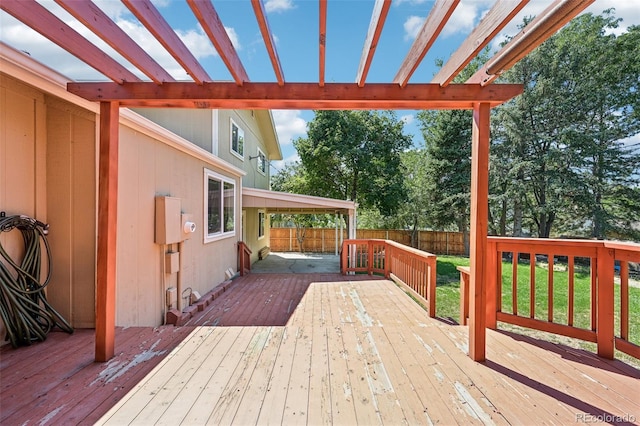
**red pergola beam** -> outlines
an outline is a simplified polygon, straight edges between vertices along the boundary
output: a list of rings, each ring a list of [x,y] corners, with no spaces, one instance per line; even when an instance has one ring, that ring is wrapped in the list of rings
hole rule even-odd
[[[242,86],[243,83],[250,80],[231,41],[211,1],[193,0],[186,0],[205,32],[215,47],[218,53],[230,72],[237,85]]]
[[[325,85],[325,60],[326,34],[327,12],[327,0],[319,0],[319,86],[322,87]]]
[[[150,0],[121,0],[127,7],[148,30],[176,60],[193,79],[196,83],[201,84],[205,81],[210,81],[212,80],[199,62],[193,55],[151,2]]]
[[[371,83],[362,88],[353,83],[328,83],[321,87],[314,83],[290,83],[280,86],[276,83],[245,83],[241,88],[232,82],[218,83],[205,83],[201,86],[184,82],[166,83],[160,86],[149,82],[118,85],[113,83],[68,83],[67,87],[68,91],[88,100],[97,102],[110,101],[118,101],[123,106],[202,108],[299,109],[472,109],[474,103],[481,102],[496,106],[522,93],[523,89],[522,85],[492,85],[485,87],[478,85],[456,84],[444,88],[437,84],[411,84],[403,88],[394,83]]]
[[[275,73],[278,84],[282,86],[284,83],[284,77],[281,65],[275,46],[274,40],[266,17],[266,13],[263,4],[261,0],[251,0],[252,5],[256,16],[261,33]]]
[[[92,1],[62,0],[56,0],[56,2],[69,13],[77,19],[130,62],[139,69],[153,81],[159,84],[166,81],[175,81],[171,75],[163,68],[143,49],[133,40],[99,8]]]
[[[117,83],[139,81],[140,79],[104,52],[94,45],[41,5],[33,0],[1,0],[0,8],[36,31],[87,64]]]
[[[391,4],[391,0],[376,0],[374,6],[366,40],[363,48],[355,83],[360,87],[364,86],[367,75],[385,22]]]
[[[408,53],[394,79],[393,82],[404,87],[408,82],[410,78],[418,67],[427,52],[431,47],[442,30],[457,6],[461,0],[436,0],[436,1]]]
[[[448,85],[458,74],[513,18],[530,0],[497,0],[493,6],[478,25],[443,66],[433,79],[431,83],[437,83],[443,86]]]
[[[556,0],[542,12],[538,15],[512,39],[466,82],[469,83],[487,85],[493,82],[502,73],[507,70],[533,50],[595,1],[596,0]]]

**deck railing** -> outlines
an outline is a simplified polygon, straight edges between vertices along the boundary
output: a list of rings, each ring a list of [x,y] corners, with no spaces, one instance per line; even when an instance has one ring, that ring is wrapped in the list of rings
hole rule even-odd
[[[380,274],[406,286],[412,293],[425,301],[427,305],[429,315],[435,318],[436,262],[436,256],[432,254],[388,240],[369,239],[343,241],[341,256],[341,270],[342,274],[351,273],[357,273]]]
[[[243,276],[250,273],[251,267],[251,256],[252,252],[246,244],[242,241],[238,241],[238,269],[241,276]]]
[[[640,245],[631,243],[618,243],[603,241],[548,239],[532,239],[488,237],[487,292],[487,327],[496,328],[498,321],[597,343],[597,353],[602,357],[614,358],[614,348],[640,359],[640,345],[629,340],[629,324],[640,324],[640,318],[630,318],[629,297],[629,262],[640,262]],[[576,289],[576,274],[589,274],[589,287],[587,292]],[[588,315],[576,315],[577,301],[588,306]],[[511,258],[511,269],[503,275],[502,260]],[[518,277],[528,265],[525,289]],[[546,262],[546,272],[536,268],[536,263]],[[618,270],[620,279],[614,279]],[[542,271],[547,277],[540,276]]]

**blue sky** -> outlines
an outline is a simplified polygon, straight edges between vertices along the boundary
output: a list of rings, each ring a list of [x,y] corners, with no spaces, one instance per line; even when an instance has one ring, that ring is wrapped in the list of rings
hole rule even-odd
[[[318,2],[314,0],[265,0],[265,6],[286,81],[297,82],[318,81]],[[354,82],[374,3],[374,0],[330,0],[328,4],[325,81],[330,82]],[[390,82],[394,77],[432,5],[434,0],[393,0],[366,82]],[[273,82],[275,77],[249,0],[214,0],[214,5],[234,44],[252,82]],[[29,52],[31,56],[74,80],[105,80],[104,76],[75,59],[5,13],[0,11],[0,39],[15,48]],[[436,71],[435,60],[449,57],[493,4],[495,0],[462,0],[440,36],[411,79],[410,83],[428,83]],[[202,64],[214,80],[230,80],[231,76],[186,4],[181,0],[155,0],[154,4]],[[95,0],[96,4],[136,40],[177,79],[187,79],[185,72],[164,50],[118,0]],[[289,110],[272,112],[285,160],[272,163],[276,169],[282,168],[283,163],[296,160],[297,156],[291,142],[295,138],[305,136],[307,124],[313,117],[313,111]],[[610,7],[616,7],[616,15],[624,18],[620,31],[631,25],[640,24],[640,6],[636,0],[597,0],[586,11],[599,13]],[[551,1],[531,0],[517,18],[491,44],[496,47],[504,38],[517,32],[516,26],[524,16],[532,16],[545,8]],[[415,119],[416,111],[397,111],[397,116],[405,122],[405,132],[413,136],[415,146],[424,144]],[[75,21],[50,0],[39,0],[66,23]],[[73,28],[107,51],[112,50],[80,24],[74,23]]]

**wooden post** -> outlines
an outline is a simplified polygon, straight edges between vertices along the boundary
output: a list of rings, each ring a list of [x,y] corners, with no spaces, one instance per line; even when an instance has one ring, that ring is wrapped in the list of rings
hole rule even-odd
[[[614,257],[614,250],[604,247],[599,247],[597,254],[597,323],[596,327],[597,337],[597,350],[598,356],[610,359],[614,359]]]
[[[95,362],[106,362],[114,356],[115,329],[116,265],[116,257],[118,178],[119,111],[119,102],[100,102],[100,124],[98,214],[97,263],[96,268],[97,279],[96,286],[96,323]]]
[[[484,361],[486,356],[486,279],[488,212],[488,178],[490,119],[490,105],[485,103],[474,104],[473,115],[472,141],[471,196],[470,241],[470,291],[469,328],[469,356],[476,361]]]
[[[437,263],[434,257],[430,263],[428,269],[429,269],[428,288],[428,305],[429,303],[428,313],[431,318],[435,318],[436,314],[436,290],[437,272],[436,268]]]

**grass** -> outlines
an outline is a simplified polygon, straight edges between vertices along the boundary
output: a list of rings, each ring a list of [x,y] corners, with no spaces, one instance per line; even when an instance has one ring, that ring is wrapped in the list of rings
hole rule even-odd
[[[457,321],[459,317],[459,273],[456,266],[469,266],[469,258],[452,256],[437,256],[437,267],[436,313],[440,317],[448,317]],[[590,330],[591,315],[590,274],[588,266],[576,265],[574,277],[574,326]],[[561,263],[555,263],[553,277],[553,319],[555,323],[568,324],[568,273]],[[548,316],[548,302],[549,298],[548,285],[548,266],[543,264],[537,264],[535,268],[535,318],[546,321]],[[517,310],[519,315],[528,317],[530,313],[529,301],[530,297],[529,279],[530,269],[529,260],[520,260],[517,270]],[[640,288],[629,286],[629,341],[640,345]],[[512,313],[512,263],[508,261],[502,265],[502,312]],[[620,285],[615,285],[615,335],[620,336]],[[578,341],[579,347],[590,350],[595,350],[595,344]],[[553,340],[567,343],[566,339],[557,335]],[[624,354],[617,352],[621,359],[630,359]],[[518,328],[518,332],[529,333],[526,329]],[[512,328],[508,325],[500,324],[500,328]],[[545,333],[546,339],[553,335]]]

